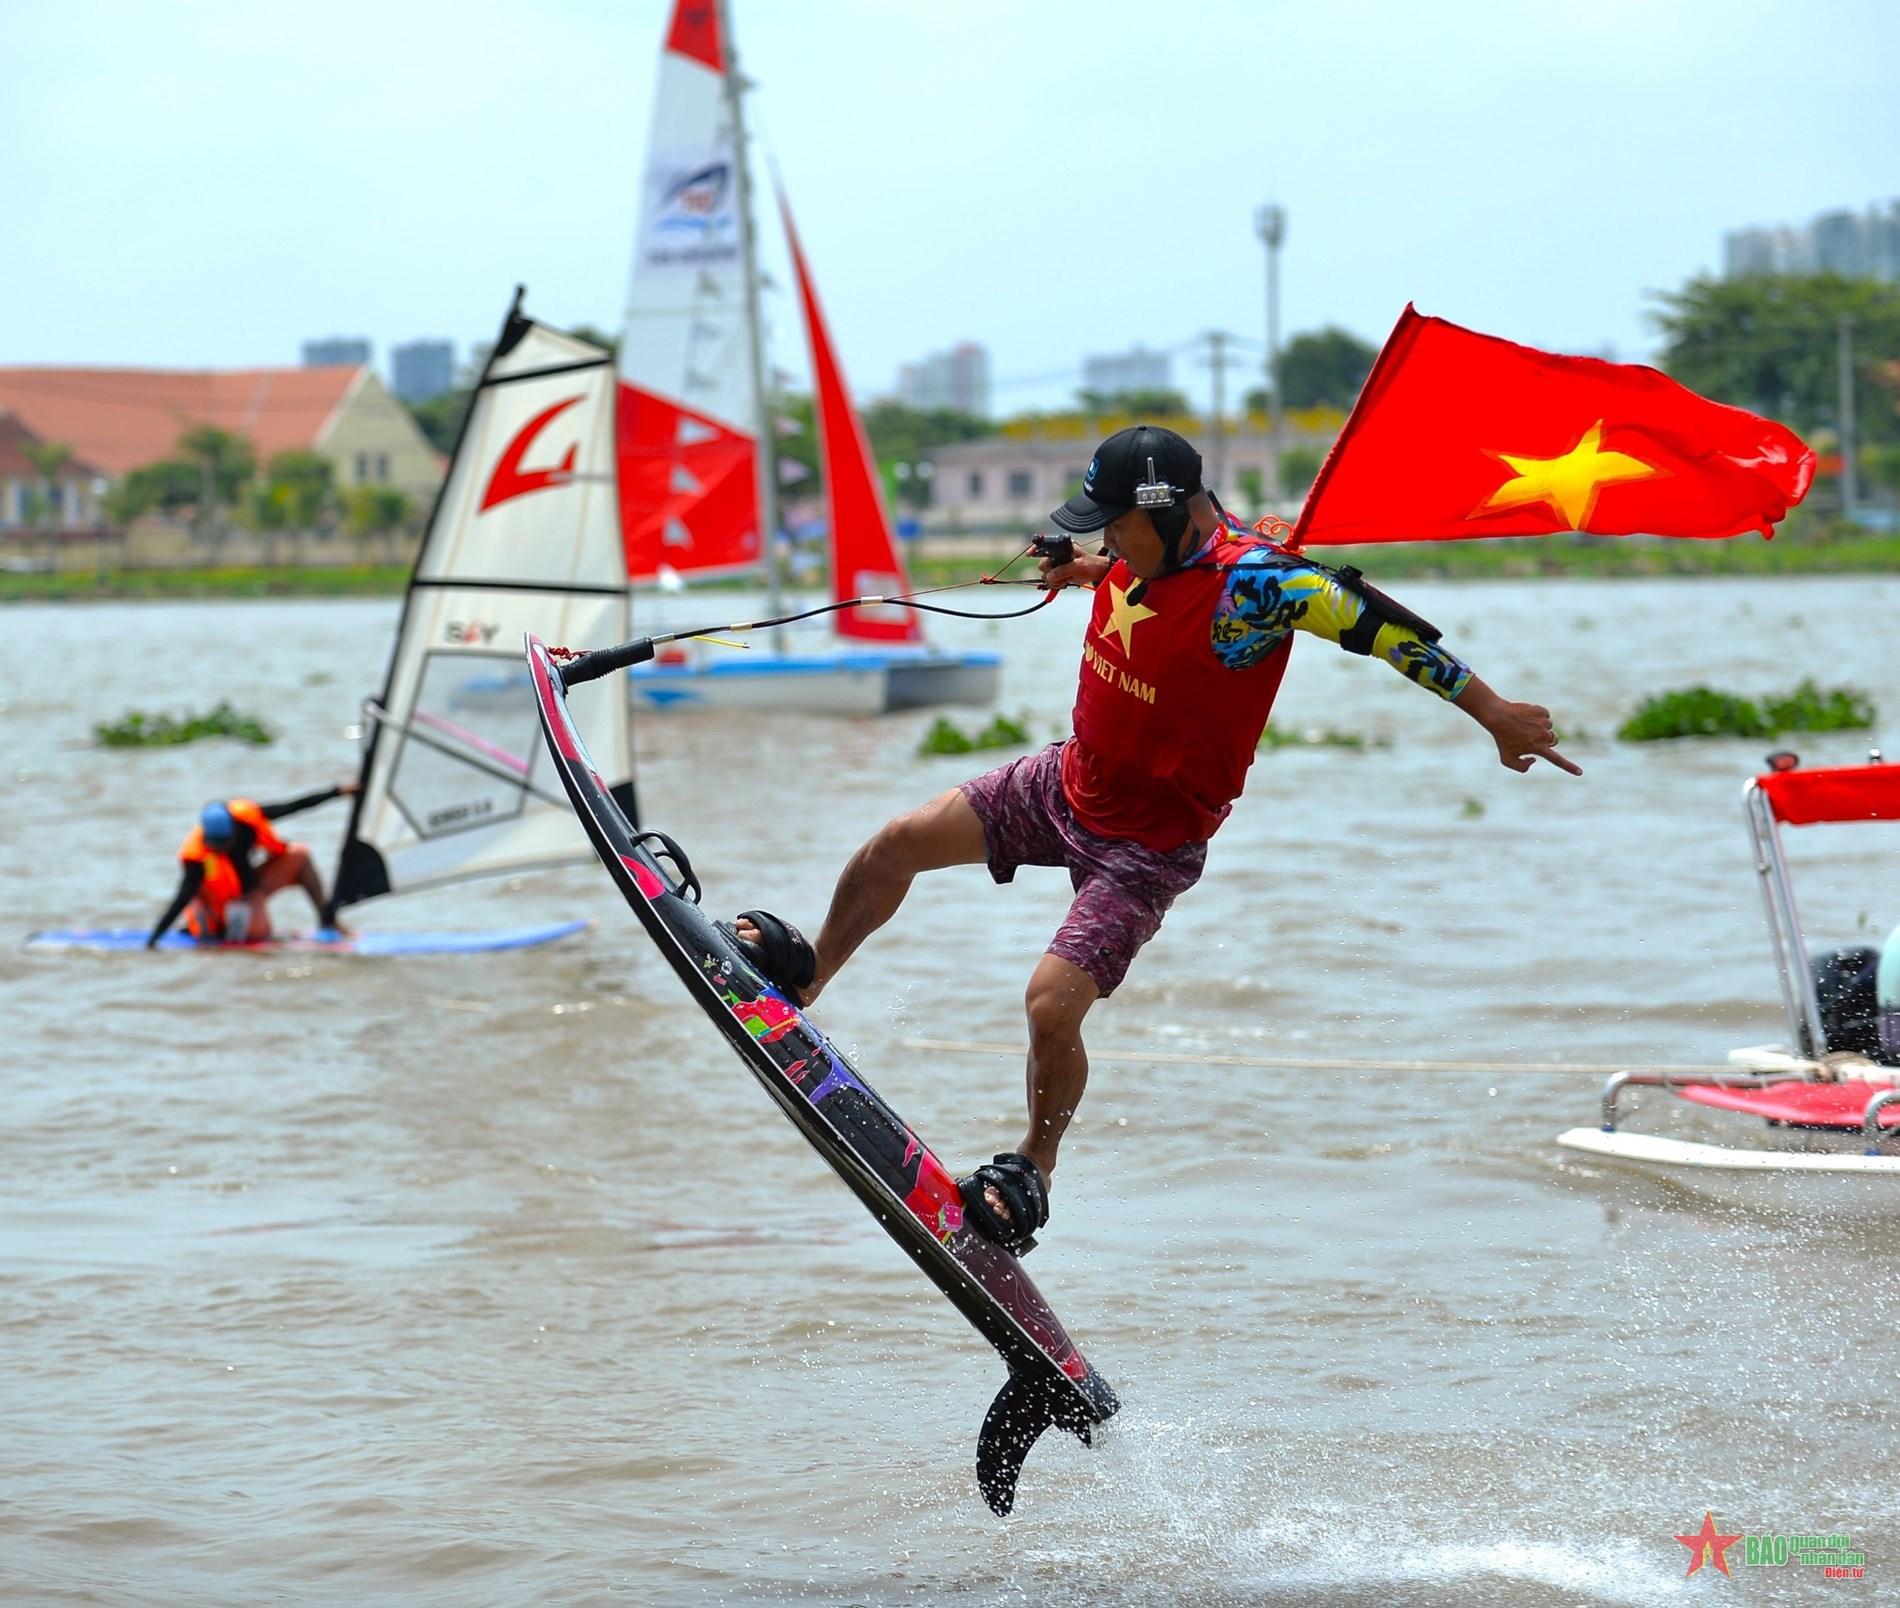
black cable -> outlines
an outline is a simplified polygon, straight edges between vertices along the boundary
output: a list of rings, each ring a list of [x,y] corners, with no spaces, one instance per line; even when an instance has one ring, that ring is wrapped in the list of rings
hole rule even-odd
[[[954,617],[984,620],[1019,618],[1032,614],[1052,603],[1061,588],[1049,590],[1033,606],[1013,611],[968,611],[915,601],[920,596],[981,585],[1042,585],[1040,581],[1001,579],[1003,572],[1036,548],[1033,542],[1003,565],[995,575],[892,597],[860,597],[817,606],[778,617],[721,624],[642,637],[614,647],[582,653],[551,649],[553,657],[560,662],[563,685],[570,687],[652,659],[659,645],[717,635],[769,629],[856,607],[897,606]]]

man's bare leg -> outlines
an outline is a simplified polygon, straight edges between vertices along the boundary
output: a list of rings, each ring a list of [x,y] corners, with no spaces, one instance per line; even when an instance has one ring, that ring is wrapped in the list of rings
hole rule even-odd
[[[287,852],[270,861],[261,871],[257,893],[264,897],[258,901],[261,911],[264,899],[294,884],[302,888],[311,902],[319,928],[325,925],[325,892],[321,876],[306,845],[298,843],[289,846]],[[345,934],[349,930],[339,921],[332,924],[334,930]]]
[[[825,921],[812,945],[817,962],[814,982],[804,990],[800,1003],[809,1006],[866,939],[894,916],[918,873],[954,865],[986,862],[987,850],[981,821],[960,790],[954,789],[887,823],[854,854],[839,877]],[[736,929],[743,941],[756,941],[760,935],[752,923],[741,918]]]
[[[1085,1090],[1089,1065],[1081,1034],[1082,1021],[1101,993],[1091,976],[1072,963],[1053,954],[1044,954],[1033,973],[1025,998],[1030,1040],[1026,1067],[1029,1125],[1019,1151],[1035,1162],[1047,1180],[1054,1172],[1058,1148]]]

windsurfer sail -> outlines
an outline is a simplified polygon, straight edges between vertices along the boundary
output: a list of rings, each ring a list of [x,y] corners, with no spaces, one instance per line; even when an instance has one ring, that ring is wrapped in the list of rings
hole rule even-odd
[[[656,584],[664,570],[688,578],[759,569],[767,557],[762,533],[775,523],[772,485],[762,479],[759,420],[763,383],[738,92],[730,80],[724,7],[679,0],[662,51],[621,354],[618,433],[619,502],[629,579],[637,586]]]
[[[523,316],[518,291],[474,394],[411,578],[382,692],[369,706],[360,786],[333,883],[335,906],[446,881],[570,862],[589,854],[540,741],[535,700],[520,667],[519,643],[528,629],[624,635],[629,623],[627,572],[614,493],[614,375],[610,353]],[[601,701],[587,709],[588,742],[623,808],[634,813],[628,714]]]
[[[628,573],[636,589],[749,570],[765,572],[769,617],[783,617],[769,535],[779,528],[773,415],[764,381],[767,367],[742,91],[727,7],[702,0],[677,0],[662,52],[622,346],[617,451]],[[702,661],[678,653],[633,679],[634,695],[653,707],[769,707],[869,713],[901,707],[994,701],[1001,671],[997,655],[931,650],[915,616],[883,606],[834,609],[831,622],[848,651],[792,652],[783,633],[774,631],[774,652]],[[876,469],[822,319],[804,256],[780,198],[813,367],[834,600],[906,593],[903,564],[879,495]]]

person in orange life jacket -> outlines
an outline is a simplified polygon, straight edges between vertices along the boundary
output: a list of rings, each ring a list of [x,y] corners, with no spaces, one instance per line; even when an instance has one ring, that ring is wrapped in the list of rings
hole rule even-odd
[[[1502,698],[1438,643],[1438,632],[1348,573],[1336,573],[1228,519],[1202,481],[1200,454],[1174,431],[1137,425],[1103,441],[1077,494],[1051,516],[1060,532],[1102,536],[1103,552],[1042,565],[1046,586],[1090,585],[1096,592],[1082,652],[1072,738],[950,791],[881,828],[846,865],[815,943],[769,912],[745,911],[735,928],[764,973],[809,1005],[866,938],[894,915],[919,871],[980,862],[1002,883],[1022,864],[1067,866],[1077,898],[1027,985],[1029,1127],[1019,1147],[961,1181],[967,1220],[1011,1249],[1026,1249],[1047,1215],[1047,1183],[1088,1074],[1080,1024],[1095,1000],[1112,992],[1177,895],[1199,879],[1209,840],[1241,793],[1298,630],[1386,663],[1471,716],[1493,741],[1501,764],[1522,773],[1541,760],[1575,776],[1581,770],[1559,752],[1548,710]]]
[[[271,932],[267,908],[269,897],[295,883],[303,888],[317,911],[319,925],[346,935],[342,924],[324,922],[324,886],[306,845],[283,840],[272,826],[275,821],[359,791],[359,783],[352,781],[279,804],[263,805],[241,798],[207,804],[177,853],[184,869],[174,898],[149,934],[146,947],[153,948],[183,913],[191,934],[203,941],[241,942],[266,940]]]

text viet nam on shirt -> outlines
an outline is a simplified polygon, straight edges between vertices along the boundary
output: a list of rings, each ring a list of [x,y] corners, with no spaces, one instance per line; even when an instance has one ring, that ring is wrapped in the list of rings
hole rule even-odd
[[[1211,837],[1240,794],[1279,687],[1295,631],[1306,631],[1334,642],[1351,641],[1367,604],[1329,570],[1229,521],[1181,569],[1151,582],[1136,599],[1137,576],[1119,559],[1097,589],[1085,642],[1071,739],[1063,755],[1063,789],[1081,824],[1101,835],[1129,839],[1164,853]],[[1463,692],[1472,672],[1455,656],[1408,626],[1381,622],[1369,649],[1409,679],[1449,700]]]

